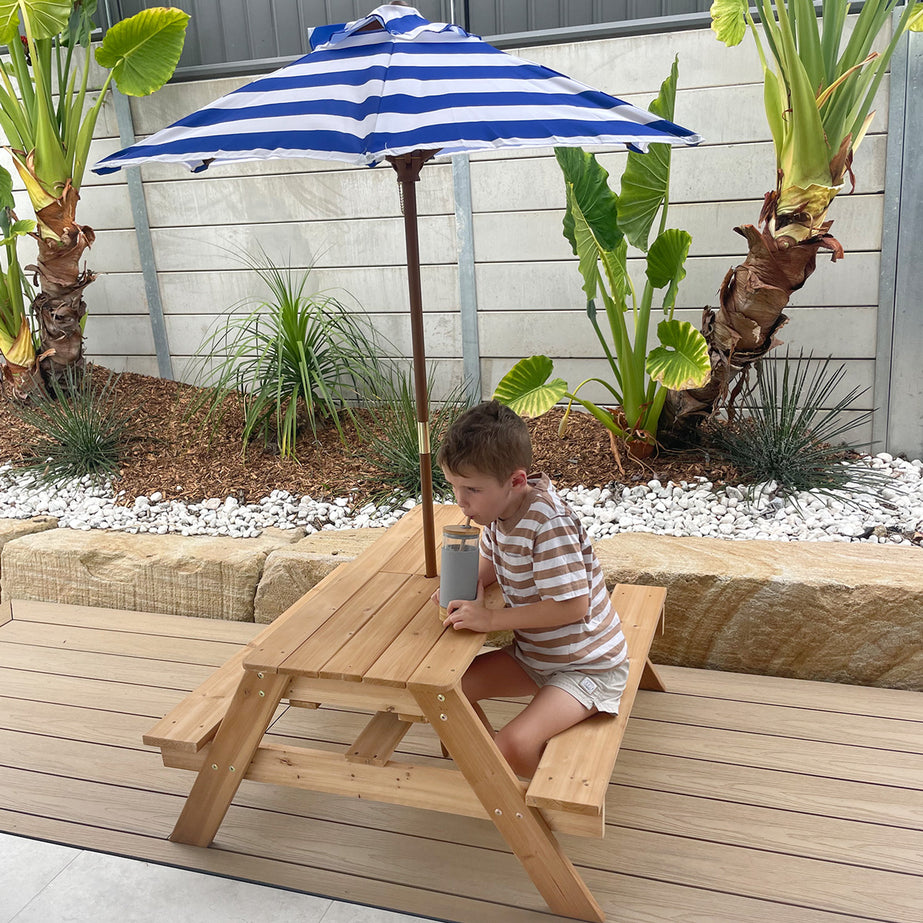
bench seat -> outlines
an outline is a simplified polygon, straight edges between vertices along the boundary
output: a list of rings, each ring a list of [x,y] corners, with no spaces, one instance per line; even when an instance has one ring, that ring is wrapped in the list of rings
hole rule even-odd
[[[526,794],[526,803],[543,811],[553,829],[578,835],[600,837],[604,835],[604,806],[607,789],[638,688],[663,690],[663,685],[647,658],[654,635],[662,625],[665,588],[619,584],[610,597],[621,619],[631,661],[628,682],[622,697],[619,715],[597,714],[555,736],[548,743]]]

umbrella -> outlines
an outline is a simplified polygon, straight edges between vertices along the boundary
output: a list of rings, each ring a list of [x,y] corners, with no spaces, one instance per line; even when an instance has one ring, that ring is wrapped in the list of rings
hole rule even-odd
[[[311,36],[312,52],[280,70],[257,79],[145,139],[99,161],[92,170],[100,175],[151,161],[182,162],[197,172],[215,163],[309,156],[371,166],[387,160],[397,173],[403,207],[421,473],[426,576],[436,575],[431,462],[415,186],[423,164],[432,158],[492,149],[592,145],[645,150],[650,142],[697,144],[701,139],[695,133],[549,69],[502,52],[453,24],[431,23],[403,3],[382,5],[354,23],[316,28]]]

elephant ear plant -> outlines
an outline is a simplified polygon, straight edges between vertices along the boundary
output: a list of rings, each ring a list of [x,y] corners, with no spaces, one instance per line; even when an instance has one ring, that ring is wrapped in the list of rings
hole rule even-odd
[[[111,82],[125,95],[142,96],[156,91],[172,76],[182,51],[188,14],[178,9],[147,9],[111,27],[94,53],[97,65],[108,73],[95,97],[87,90],[91,62],[89,46],[97,0],[0,0],[0,44],[8,46],[9,58],[0,63],[0,129],[35,212],[37,226],[34,235],[38,243],[37,274],[42,288],[32,307],[38,327],[42,369],[46,382],[66,383],[66,369],[82,367],[82,344],[86,310],[82,290],[95,279],[93,272],[79,266],[82,255],[96,238],[92,228],[76,222],[76,208],[94,129]]]
[[[589,377],[571,391],[563,378],[551,378],[554,364],[546,356],[532,356],[517,363],[498,384],[494,397],[525,416],[539,416],[566,397],[569,411],[576,400],[636,455],[649,454],[656,442],[658,423],[667,390],[700,386],[707,378],[710,368],[704,337],[689,323],[674,318],[678,287],[685,275],[684,263],[692,240],[688,232],[667,227],[671,148],[657,143],[648,153],[630,152],[618,196],[608,186],[608,174],[594,156],[578,148],[557,148],[556,157],[564,175],[566,191],[565,235],[579,261],[587,303],[587,315],[611,369],[612,381]],[[662,118],[673,120],[677,74],[676,61],[649,111]],[[645,283],[639,299],[628,269],[629,244],[646,255]],[[612,396],[612,410],[579,396],[580,390],[591,381],[601,386]],[[662,292],[656,346],[647,350],[655,292]],[[607,333],[600,324],[598,305],[601,301]],[[658,224],[656,238],[648,243],[655,220]]]

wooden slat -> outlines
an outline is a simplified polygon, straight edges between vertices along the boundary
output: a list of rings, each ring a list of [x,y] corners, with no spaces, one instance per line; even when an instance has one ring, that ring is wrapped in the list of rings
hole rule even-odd
[[[350,651],[364,625],[385,608],[396,603],[396,596],[409,579],[407,575],[384,573],[377,573],[360,583],[348,600],[305,640],[294,646],[287,656],[280,659],[277,671],[295,676],[319,676],[328,660],[341,651],[343,658],[350,658]],[[339,678],[359,681],[361,676],[348,674]],[[248,669],[255,660],[251,656],[247,661]]]
[[[293,677],[289,690],[289,698],[302,702],[308,702],[376,712],[385,711],[422,717],[422,713],[412,695],[405,689],[380,687],[363,683],[302,677]]]
[[[349,644],[343,647],[327,660],[320,672],[322,678],[346,679],[364,676],[369,667],[387,650],[394,638],[414,617],[424,606],[430,613],[433,607],[430,598],[438,583],[437,579],[414,576],[401,586],[364,625],[357,626],[355,635]],[[286,663],[286,669],[294,664],[295,659]]]
[[[458,684],[473,659],[482,649],[487,635],[463,629],[459,630],[448,628],[440,634],[435,643],[408,679],[408,683],[435,688],[448,689]]]
[[[144,743],[151,746],[195,752],[212,739],[227,710],[228,704],[244,675],[243,662],[247,648],[241,648],[227,662],[180,702],[148,731],[143,736]]]
[[[355,591],[358,576],[357,560],[340,565],[285,611],[249,643],[249,658],[254,668],[268,672],[276,672],[279,665],[296,645],[307,637],[352,596]]]
[[[371,801],[382,802],[427,810],[487,819],[487,814],[459,772],[455,769],[418,766],[409,763],[391,764],[383,766],[346,761],[342,754],[307,748],[301,749],[283,747],[269,744],[259,747],[245,775],[245,779]],[[207,752],[195,755],[172,753],[165,760],[165,766],[196,771],[211,758]]]
[[[612,594],[613,604],[619,613],[630,656],[629,677],[617,715],[597,714],[568,729],[548,742],[527,794],[527,803],[535,807],[556,811],[563,810],[582,815],[599,816],[603,814],[606,790],[625,730],[629,725],[633,704],[654,634],[661,622],[666,591],[659,587],[618,585]]]
[[[385,765],[391,758],[396,748],[412,725],[413,723],[402,720],[395,714],[388,712],[377,712],[344,755],[347,762],[380,767]]]
[[[432,648],[446,629],[439,618],[439,608],[434,604],[423,606],[409,623],[403,634],[401,649],[389,648],[366,671],[365,677],[368,681],[388,686],[404,687],[421,661]]]

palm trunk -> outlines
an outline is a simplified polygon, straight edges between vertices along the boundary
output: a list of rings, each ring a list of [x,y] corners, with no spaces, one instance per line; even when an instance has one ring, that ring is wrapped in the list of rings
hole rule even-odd
[[[38,241],[38,265],[25,267],[36,272],[41,289],[31,306],[38,323],[40,339],[40,366],[45,383],[50,386],[56,383],[63,386],[66,382],[69,369],[72,376],[83,368],[83,339],[82,320],[87,311],[82,290],[96,278],[93,272],[79,265],[84,252],[96,240],[93,228],[76,224],[75,213],[79,194],[68,184],[60,197],[37,213],[38,229],[35,235]]]
[[[789,319],[783,312],[794,292],[801,288],[815,269],[819,249],[831,249],[834,261],[843,256],[842,246],[829,232],[832,221],[818,222],[809,215],[795,213],[785,217],[774,212],[778,194],[772,192],[766,198],[760,229],[750,224],[734,229],[748,241],[748,255],[743,263],[729,270],[720,286],[718,311],[706,306],[703,313],[702,331],[708,343],[712,367],[711,377],[702,388],[668,393],[660,428],[665,433],[678,438],[724,405],[732,416],[734,400],[743,385],[750,367],[779,343],[775,335]]]

